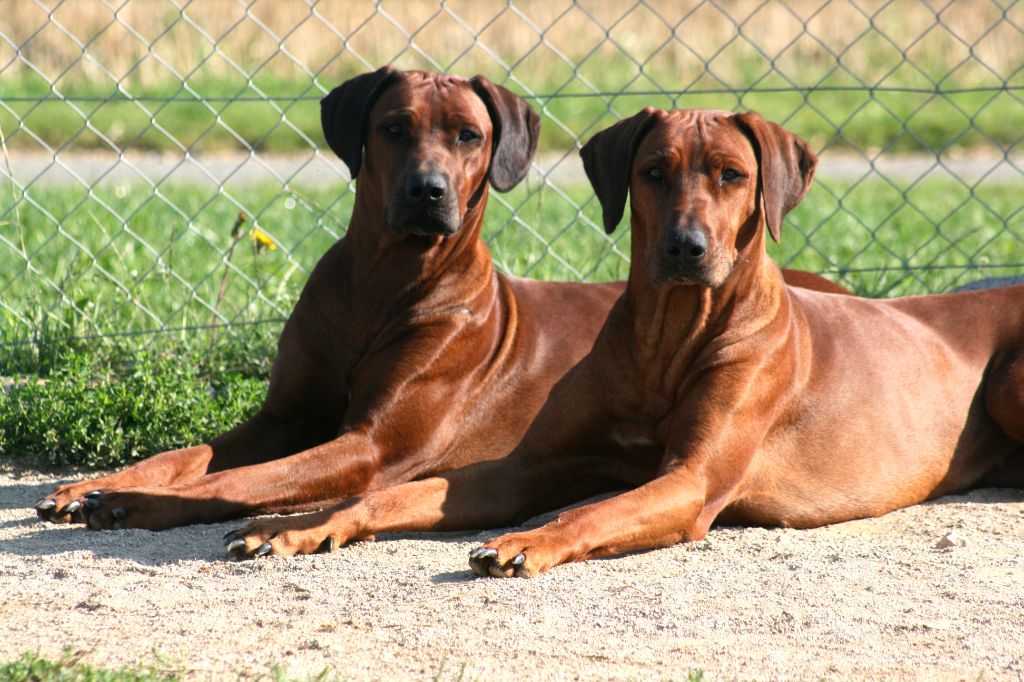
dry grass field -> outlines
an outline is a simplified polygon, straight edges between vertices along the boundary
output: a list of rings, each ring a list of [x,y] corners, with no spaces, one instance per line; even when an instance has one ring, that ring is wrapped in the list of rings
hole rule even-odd
[[[997,89],[1024,85],[1024,5],[972,0],[953,2],[823,2],[819,0],[705,2],[582,0],[474,1],[330,2],[206,0],[178,5],[161,0],[129,0],[111,5],[89,2],[42,3],[14,2],[0,16],[0,76],[6,84],[6,105],[0,107],[0,124],[16,148],[37,148],[39,139],[52,146],[107,148],[108,144],[165,150],[252,147],[262,150],[307,150],[318,137],[316,107],[304,105],[349,76],[383,64],[484,75],[531,97],[549,118],[544,147],[566,149],[590,133],[645,105],[754,108],[777,120],[784,120],[817,145],[894,146],[904,150],[1017,142],[1024,117],[1018,92]]]
[[[751,60],[769,59],[773,68],[797,85],[810,86],[832,77],[852,84],[919,83],[947,79],[977,85],[1023,78],[1024,41],[1011,22],[1024,26],[1024,8],[1010,2],[1005,12],[998,2],[971,0],[951,3],[871,0],[854,4],[813,0],[708,2],[589,0],[520,0],[512,7],[502,0],[450,0],[442,8],[428,0],[321,2],[311,8],[305,2],[210,0],[186,3],[182,9],[164,0],[131,0],[111,4],[88,2],[43,3],[17,2],[5,8],[0,27],[16,43],[29,42],[22,55],[51,78],[105,82],[110,77],[146,86],[163,81],[173,73],[200,79],[237,78],[239,67],[284,80],[302,80],[314,75],[330,82],[398,57],[398,65],[501,76],[511,66],[518,81],[535,88],[555,85],[565,61],[577,66],[581,80],[618,90],[625,84],[620,77],[643,70],[656,78],[671,75],[676,86],[700,83],[741,87],[751,75]],[[13,64],[15,74],[24,69],[10,44],[0,47],[0,64]],[[88,43],[88,58],[82,60],[83,44]]]

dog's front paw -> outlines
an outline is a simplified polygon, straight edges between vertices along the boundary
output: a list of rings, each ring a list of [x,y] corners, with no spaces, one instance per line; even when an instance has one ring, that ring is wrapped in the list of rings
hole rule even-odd
[[[56,524],[77,523],[86,523],[88,506],[90,500],[94,499],[102,493],[92,482],[62,485],[34,504],[34,509],[37,515],[41,520]]]
[[[80,512],[86,525],[93,530],[119,530],[123,528],[135,528],[153,530],[160,530],[196,522],[194,505],[190,505],[190,501],[167,492],[163,489],[130,488],[122,491],[108,491],[98,490],[87,493],[82,501]]]
[[[237,560],[254,559],[270,555],[291,556],[303,554],[328,553],[353,539],[346,533],[331,523],[331,516],[323,511],[305,515],[256,520],[241,528],[229,532],[222,538],[229,558]],[[372,535],[360,539],[371,540]]]
[[[499,537],[471,551],[469,557],[469,564],[475,574],[482,577],[517,577],[528,578],[536,576],[561,562],[555,558],[555,554],[542,536],[525,533],[516,533]]]

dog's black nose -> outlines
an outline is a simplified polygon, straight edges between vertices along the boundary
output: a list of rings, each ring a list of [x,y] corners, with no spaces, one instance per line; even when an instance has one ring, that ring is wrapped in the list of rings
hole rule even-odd
[[[448,187],[447,179],[443,174],[435,172],[427,173],[410,173],[406,179],[406,191],[408,196],[413,199],[433,203],[439,202],[446,194]]]
[[[698,229],[688,229],[680,231],[671,231],[668,237],[666,249],[670,257],[684,259],[696,262],[703,258],[707,252],[708,243],[707,237],[703,231]]]

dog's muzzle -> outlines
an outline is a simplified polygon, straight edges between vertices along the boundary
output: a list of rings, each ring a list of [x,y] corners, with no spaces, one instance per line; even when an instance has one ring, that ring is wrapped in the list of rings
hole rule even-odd
[[[648,265],[655,283],[660,284],[671,281],[687,284],[696,284],[708,286],[718,285],[715,275],[715,265],[718,260],[712,252],[706,233],[702,229],[692,228],[690,229],[675,229],[668,232]]]
[[[450,236],[462,227],[457,204],[446,175],[436,172],[415,172],[408,174],[400,185],[388,207],[386,216],[389,227],[397,232],[414,234],[424,236]]]

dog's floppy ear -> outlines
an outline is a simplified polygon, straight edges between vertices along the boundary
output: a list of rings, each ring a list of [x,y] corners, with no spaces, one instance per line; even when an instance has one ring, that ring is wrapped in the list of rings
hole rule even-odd
[[[633,157],[641,141],[655,119],[656,110],[648,107],[631,117],[623,120],[595,134],[580,150],[585,172],[602,207],[603,222],[606,233],[611,234],[623,217],[630,181]]]
[[[357,76],[337,87],[321,100],[321,122],[324,135],[329,146],[347,166],[353,178],[357,177],[361,166],[362,154],[366,136],[366,126],[371,108],[383,90],[397,78],[399,71],[389,65],[375,71]]]
[[[783,218],[803,199],[811,184],[817,163],[817,158],[805,141],[776,124],[765,120],[756,112],[751,111],[743,114],[736,114],[735,120],[753,144],[759,167],[760,210],[770,235],[775,242],[779,242]]]
[[[535,154],[539,138],[540,118],[527,102],[504,87],[493,84],[483,76],[472,77],[470,83],[474,91],[486,105],[493,127],[493,140],[489,179],[493,187],[500,192],[507,192],[520,182],[526,175]]]

